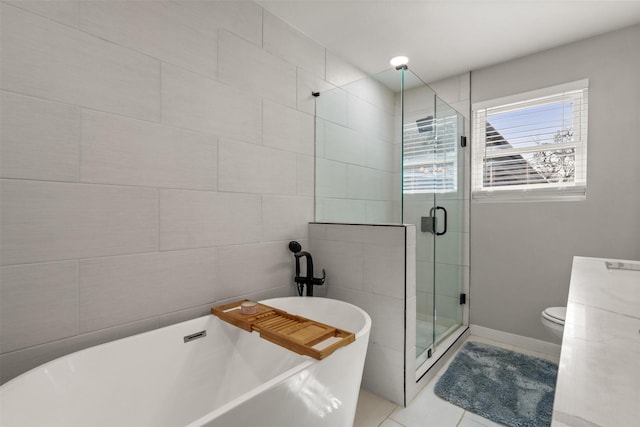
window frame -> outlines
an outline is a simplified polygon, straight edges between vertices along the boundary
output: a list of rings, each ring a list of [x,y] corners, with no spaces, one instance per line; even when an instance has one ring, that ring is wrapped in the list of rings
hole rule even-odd
[[[588,119],[588,78],[572,82],[475,103],[472,104],[472,142],[471,165],[472,174],[471,181],[471,197],[474,202],[542,201],[563,200],[568,201],[585,200],[587,184],[587,141]],[[554,149],[575,148],[575,164],[574,182],[506,185],[500,186],[485,186],[485,159],[545,151],[537,146],[498,150],[487,155],[486,126],[487,109],[503,109],[506,113],[511,107],[514,111],[532,109],[550,104],[549,99],[558,98],[568,101],[574,101],[574,106],[573,123],[573,134],[572,141],[552,145]]]

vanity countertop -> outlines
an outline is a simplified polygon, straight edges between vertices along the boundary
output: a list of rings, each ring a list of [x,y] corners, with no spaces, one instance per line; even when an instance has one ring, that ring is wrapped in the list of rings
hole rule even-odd
[[[574,257],[573,264],[554,404],[552,427],[640,426],[640,269],[640,261],[631,261],[578,257]],[[629,269],[619,269],[620,263],[624,263]]]

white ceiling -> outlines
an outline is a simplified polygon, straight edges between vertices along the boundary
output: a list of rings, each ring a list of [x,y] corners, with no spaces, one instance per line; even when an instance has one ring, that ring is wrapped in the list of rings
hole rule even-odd
[[[640,22],[640,0],[623,1],[603,0],[391,0],[260,0],[262,6],[333,52],[371,74],[390,68],[388,61],[391,57],[402,54],[410,58],[409,68],[423,80],[428,82],[515,58],[631,25]]]

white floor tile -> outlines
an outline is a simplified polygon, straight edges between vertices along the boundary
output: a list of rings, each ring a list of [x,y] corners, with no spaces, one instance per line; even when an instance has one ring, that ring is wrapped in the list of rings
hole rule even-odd
[[[503,425],[487,419],[480,416],[472,412],[466,411],[463,417],[461,422],[457,427],[503,427]]]
[[[379,427],[406,427],[401,424],[398,423],[390,418],[387,418],[384,422],[379,425]]]
[[[432,427],[452,427],[456,426],[464,414],[464,410],[437,397],[433,392],[434,382],[432,381],[416,397],[407,408],[398,408],[391,414],[390,418],[395,421],[407,427],[417,427],[424,426],[426,422]]]
[[[393,410],[397,408],[397,405],[361,388],[359,396],[354,424],[354,427],[378,427],[391,414]],[[393,424],[388,424],[389,427],[393,427]]]

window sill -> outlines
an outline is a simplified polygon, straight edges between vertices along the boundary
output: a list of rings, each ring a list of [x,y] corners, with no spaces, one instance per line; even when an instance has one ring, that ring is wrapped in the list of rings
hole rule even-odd
[[[566,201],[573,202],[586,200],[586,187],[571,187],[562,189],[512,190],[476,191],[472,193],[472,203],[502,203],[525,202],[559,202]]]

